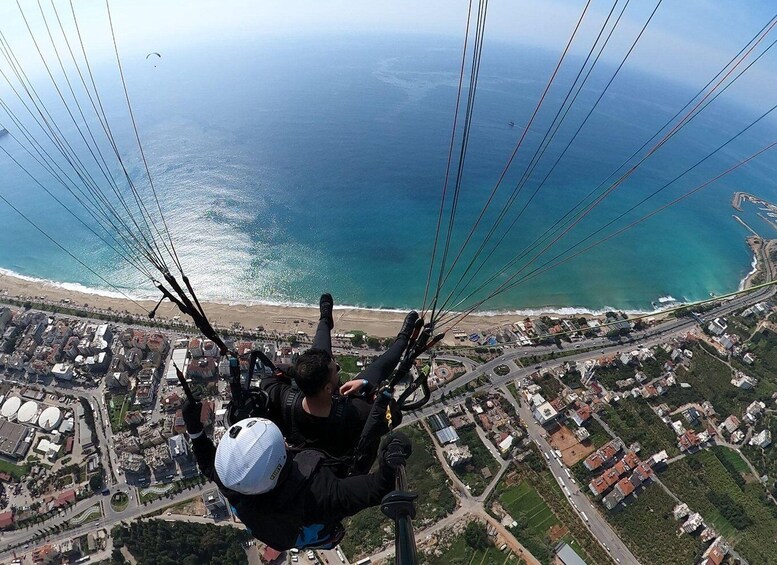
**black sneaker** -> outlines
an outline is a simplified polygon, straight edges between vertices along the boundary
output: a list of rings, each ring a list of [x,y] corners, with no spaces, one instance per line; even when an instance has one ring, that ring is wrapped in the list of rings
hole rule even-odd
[[[414,310],[407,314],[402,327],[397,337],[404,337],[409,339],[413,332],[416,323],[420,315]]]
[[[334,328],[333,311],[333,299],[331,294],[327,293],[321,295],[319,304],[320,308],[320,319],[327,320],[332,330]]]

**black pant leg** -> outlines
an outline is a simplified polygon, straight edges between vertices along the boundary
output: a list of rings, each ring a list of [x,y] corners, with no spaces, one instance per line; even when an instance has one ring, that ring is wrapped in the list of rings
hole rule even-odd
[[[332,354],[331,329],[327,321],[322,319],[323,320],[319,320],[316,332],[312,342],[312,348],[322,349]]]
[[[359,376],[359,378],[366,379],[374,389],[384,380],[388,379],[398,364],[406,347],[408,339],[405,336],[397,338],[390,348],[369,365]]]

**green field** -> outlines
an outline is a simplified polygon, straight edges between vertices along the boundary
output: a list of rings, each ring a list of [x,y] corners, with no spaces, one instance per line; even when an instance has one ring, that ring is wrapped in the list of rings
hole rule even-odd
[[[764,498],[764,488],[757,482],[745,483],[737,473],[742,463],[737,463],[732,454],[719,448],[713,451],[703,451],[671,464],[661,475],[662,481],[694,510],[698,512],[734,545],[735,549],[751,563],[774,563],[775,555],[773,540],[777,525],[777,507],[769,500]],[[725,461],[730,462],[727,469]]]
[[[414,528],[418,531],[438,521],[452,512],[456,506],[456,500],[450,489],[448,480],[436,457],[432,438],[417,424],[400,428],[413,441],[413,452],[407,463],[407,476],[411,492],[419,494],[417,505],[417,516],[413,522]],[[343,549],[352,561],[372,551],[393,539],[393,525],[376,507],[364,511],[355,516],[344,521],[347,533],[342,543]],[[383,529],[388,527],[388,533]]]
[[[701,544],[698,539],[687,535],[677,536],[678,526],[671,513],[676,502],[658,484],[651,484],[632,503],[625,507],[621,506],[610,512],[603,511],[606,518],[612,524],[619,536],[641,562],[647,564],[685,565],[697,562],[695,557],[700,556]]]
[[[128,410],[131,403],[131,395],[116,394],[112,396],[106,396],[106,403],[108,410],[112,431],[116,432],[121,431],[127,427],[124,421],[124,418]]]
[[[455,538],[449,546],[439,556],[433,555],[419,554],[419,563],[431,565],[519,565],[525,562],[509,551],[502,552],[493,546],[488,547],[485,551],[480,550],[476,550],[466,544],[463,534]]]
[[[747,464],[736,451],[726,447],[719,446],[714,448],[714,452],[719,459],[727,461],[736,471],[742,474],[752,474]]]
[[[597,448],[601,447],[612,439],[611,437],[595,419],[591,418],[588,422],[586,422],[584,427],[588,429],[590,436],[588,440]]]
[[[623,440],[627,446],[633,442],[638,441],[642,447],[641,457],[646,458],[655,453],[664,449],[672,456],[679,453],[675,434],[653,411],[650,406],[644,399],[627,397],[615,405],[607,407],[600,415],[607,423]]]
[[[525,514],[528,529],[542,538],[550,527],[559,523],[554,514],[537,492],[526,480],[501,493],[498,499],[507,512],[515,519],[521,513]]]
[[[497,499],[505,510],[518,524],[515,528],[511,528],[512,533],[536,557],[543,562],[547,562],[556,543],[564,540],[589,564],[607,563],[609,559],[605,551],[591,535],[582,520],[567,501],[551,473],[544,465],[544,461],[536,452],[522,463],[520,472],[523,480],[517,484],[506,486],[504,481],[499,484],[493,496]],[[567,532],[559,539],[551,541],[549,537],[550,529],[558,523],[567,528]]]
[[[10,474],[15,480],[19,480],[29,472],[29,464],[18,465],[7,461],[0,458],[0,472],[4,472]]]
[[[476,496],[480,495],[493,478],[485,478],[480,470],[487,467],[490,470],[492,477],[498,472],[499,465],[478,435],[475,428],[465,429],[458,431],[461,442],[469,447],[472,457],[471,462],[465,466],[459,467],[454,470],[465,485],[468,486],[472,495]]]

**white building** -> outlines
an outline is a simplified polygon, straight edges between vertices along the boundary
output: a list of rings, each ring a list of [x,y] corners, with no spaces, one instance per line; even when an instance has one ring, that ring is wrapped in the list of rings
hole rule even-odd
[[[771,443],[772,439],[770,430],[766,429],[760,432],[751,438],[749,442],[750,446],[756,446],[762,448],[767,448]]]

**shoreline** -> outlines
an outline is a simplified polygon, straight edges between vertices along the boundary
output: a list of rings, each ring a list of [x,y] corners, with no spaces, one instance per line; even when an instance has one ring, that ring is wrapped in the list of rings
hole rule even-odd
[[[0,268],[0,296],[21,300],[32,298],[43,299],[49,303],[79,307],[86,305],[92,309],[115,314],[145,315],[157,305],[155,300],[136,300],[137,304],[116,293],[90,289],[76,283],[60,283],[17,274]],[[318,306],[204,301],[203,306],[213,324],[228,328],[236,324],[250,330],[262,326],[265,331],[292,334],[302,331],[310,335],[314,333],[318,315]],[[340,306],[335,305],[335,332],[342,333],[358,330],[379,338],[394,336],[406,314],[406,310]],[[548,307],[522,310],[483,312],[470,315],[454,329],[469,333],[473,331],[504,326],[526,318],[536,318],[544,315],[588,317],[601,316],[608,308],[600,310],[572,307]],[[748,237],[747,242],[754,255],[753,269],[740,281],[739,288],[750,288],[763,269],[760,251],[761,241]],[[156,320],[173,322],[180,313],[174,305],[166,301],[157,310]],[[651,315],[662,316],[661,310],[632,311],[611,308],[632,315]]]

